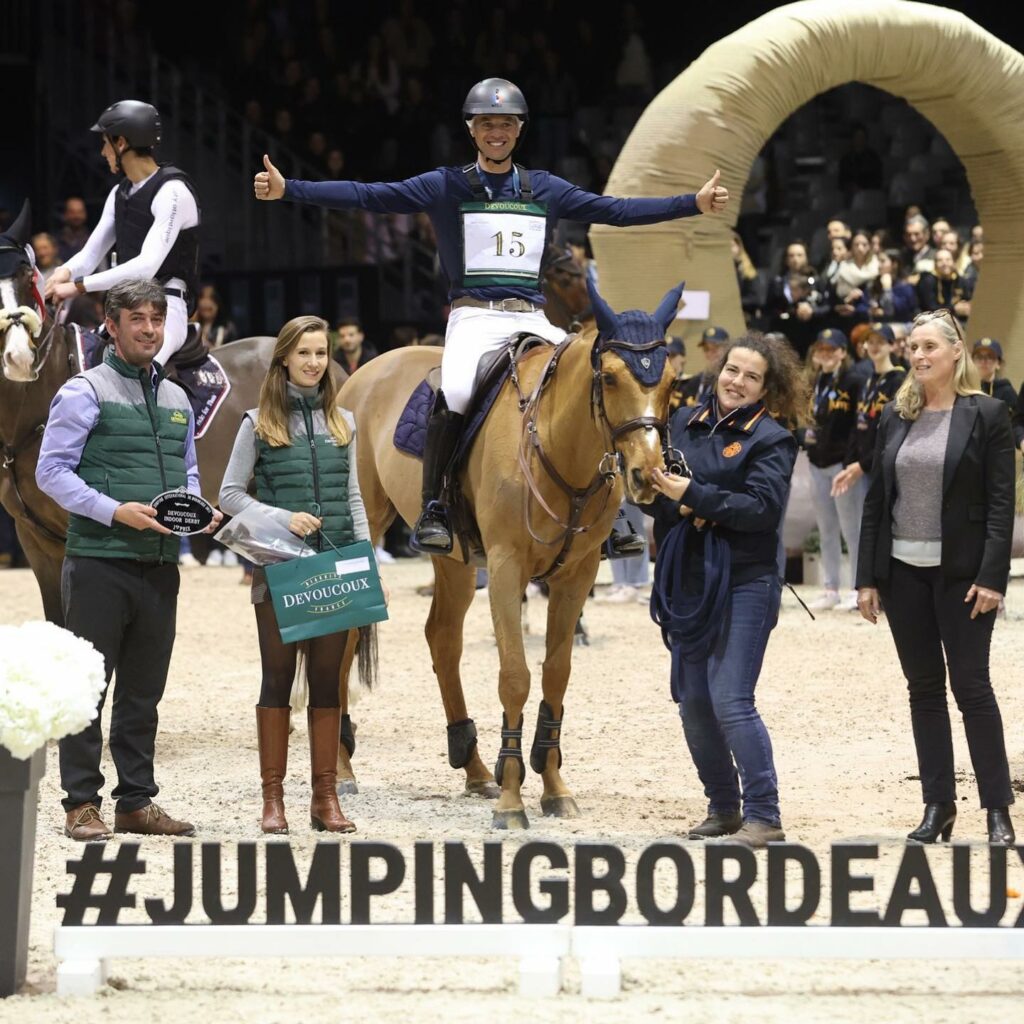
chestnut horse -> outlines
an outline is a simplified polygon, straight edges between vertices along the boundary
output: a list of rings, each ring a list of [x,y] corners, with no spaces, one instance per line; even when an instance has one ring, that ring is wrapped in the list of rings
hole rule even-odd
[[[529,761],[543,779],[542,813],[573,818],[580,811],[560,772],[563,698],[569,679],[574,627],[597,574],[602,545],[610,530],[624,492],[638,503],[653,501],[652,470],[664,467],[663,449],[671,376],[663,340],[679,303],[681,285],[667,294],[653,317],[638,310],[616,316],[592,289],[591,295],[601,333],[591,328],[554,347],[536,348],[519,363],[516,377],[505,382],[458,475],[461,491],[477,523],[486,554],[489,598],[500,660],[498,691],[503,711],[502,740],[494,775],[485,765],[478,750],[476,729],[466,707],[459,670],[464,619],[475,592],[475,568],[462,560],[460,545],[448,556],[432,556],[436,584],[425,630],[448,724],[449,763],[465,770],[466,792],[498,797],[492,823],[495,828],[526,828],[529,823],[520,790],[524,780],[523,711],[531,688],[519,614],[522,596],[529,579],[546,578],[549,586],[546,650],[542,673],[543,695]],[[393,446],[395,426],[412,391],[440,361],[440,349],[420,348],[388,351],[361,368],[343,387],[338,401],[356,416],[358,472],[372,539],[377,544],[397,514],[411,524],[420,512],[421,463]]]
[[[56,392],[79,369],[73,328],[57,324],[39,303],[27,246],[30,214],[26,203],[15,223],[0,236],[0,444],[0,501],[15,521],[18,538],[39,585],[46,619],[63,626],[60,592],[60,579],[68,517],[67,513],[36,487],[35,469],[49,406]],[[232,389],[197,448],[202,489],[207,499],[216,504],[221,481],[244,412],[255,405],[276,339],[269,337],[252,337],[235,342],[217,351],[217,358],[232,382]]]

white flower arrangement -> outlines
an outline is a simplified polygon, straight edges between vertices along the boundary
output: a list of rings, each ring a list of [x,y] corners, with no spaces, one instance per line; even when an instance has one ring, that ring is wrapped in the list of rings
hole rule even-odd
[[[16,758],[27,759],[48,741],[81,732],[96,716],[105,684],[104,658],[91,643],[50,622],[31,621],[18,626],[0,626],[0,743]]]

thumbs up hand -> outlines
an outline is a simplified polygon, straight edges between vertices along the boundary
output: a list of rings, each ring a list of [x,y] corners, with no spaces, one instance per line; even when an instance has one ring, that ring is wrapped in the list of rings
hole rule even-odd
[[[285,180],[283,176],[271,161],[268,155],[264,154],[263,158],[264,170],[257,173],[254,178],[254,189],[255,197],[259,200],[277,200],[283,197],[285,189]]]
[[[696,204],[701,213],[718,213],[723,211],[728,203],[729,195],[727,188],[719,184],[721,176],[720,170],[716,169],[712,178],[708,180],[696,195]]]

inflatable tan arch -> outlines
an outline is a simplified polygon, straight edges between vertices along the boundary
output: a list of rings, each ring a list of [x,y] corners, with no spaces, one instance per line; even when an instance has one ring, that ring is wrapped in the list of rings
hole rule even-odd
[[[984,269],[975,296],[969,328],[970,337],[992,336],[1002,340],[1015,379],[1024,371],[1024,57],[960,13],[928,4],[893,0],[807,0],[775,9],[710,47],[651,102],[630,135],[609,178],[607,193],[622,196],[663,196],[697,190],[718,166],[733,198],[726,216],[700,217],[629,229],[594,226],[591,236],[604,294],[614,308],[654,308],[666,289],[684,278],[689,288],[711,291],[711,320],[734,333],[744,324],[730,250],[730,238],[752,162],[773,133],[796,110],[822,92],[856,80],[905,99],[943,134],[964,166],[986,242]]]

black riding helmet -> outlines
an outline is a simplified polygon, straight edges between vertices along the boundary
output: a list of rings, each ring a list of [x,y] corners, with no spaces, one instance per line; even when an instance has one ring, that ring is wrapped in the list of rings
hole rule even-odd
[[[160,114],[153,105],[140,101],[128,99],[116,102],[104,110],[90,130],[108,136],[111,140],[123,136],[131,149],[152,149],[158,146],[161,140],[161,123]]]

